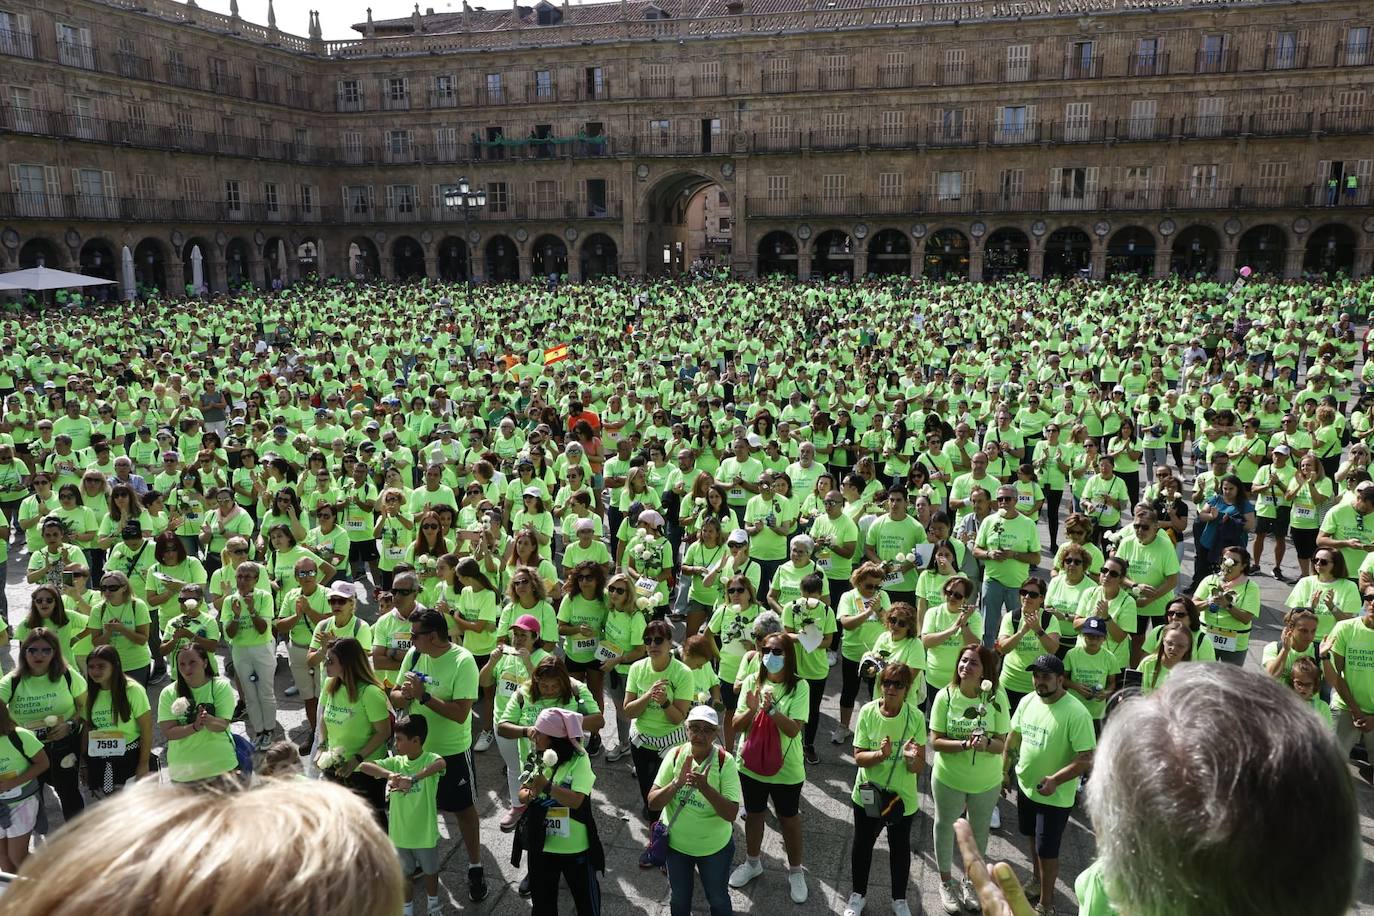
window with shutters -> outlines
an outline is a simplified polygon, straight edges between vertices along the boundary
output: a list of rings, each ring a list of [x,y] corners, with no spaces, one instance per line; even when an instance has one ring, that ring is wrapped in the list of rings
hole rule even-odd
[[[456,103],[456,80],[452,74],[442,74],[434,76],[431,104],[437,107],[453,107]]]
[[[790,176],[786,174],[767,175],[766,187],[767,191],[767,199],[773,201],[780,201],[787,200],[790,195]]]
[[[1013,105],[1001,107],[995,138],[995,142],[1004,143],[1018,143],[1025,142],[1029,139],[1028,130],[1032,118],[1031,113],[1032,106],[1022,105]]]
[[[1368,62],[1370,55],[1371,28],[1366,26],[1353,26],[1346,30],[1345,41],[1342,47],[1342,58],[1341,63],[1346,66],[1361,66]]]
[[[280,202],[277,183],[273,182],[265,182],[263,188],[263,200],[265,209],[268,214],[280,214]]]
[[[486,186],[488,202],[488,211],[495,213],[503,213],[508,212],[510,205],[510,194],[508,182],[489,182]]]
[[[25,164],[11,163],[9,167],[11,190],[14,195],[17,215],[33,217],[62,216],[62,211],[58,173],[55,167],[38,164]]]
[[[848,113],[843,111],[825,111],[822,118],[822,134],[823,142],[828,146],[837,146],[843,144],[847,138],[848,124]]]
[[[768,147],[776,149],[785,147],[792,141],[791,118],[788,114],[770,114],[767,118],[768,133],[767,137]]]
[[[361,163],[364,157],[362,132],[357,130],[344,130],[341,137],[344,162],[355,163]]]
[[[652,148],[664,150],[670,148],[672,141],[672,121],[668,119],[651,119],[648,123],[648,138]]]
[[[394,218],[416,213],[416,189],[414,185],[388,185],[386,189],[386,202],[389,217]]]
[[[389,106],[392,110],[409,108],[408,79],[401,77],[392,77],[385,80],[385,96]]]
[[[1219,166],[1213,162],[1208,164],[1194,164],[1189,167],[1189,177],[1188,190],[1190,198],[1193,202],[1204,203],[1216,200],[1219,188]]]
[[[355,217],[367,215],[371,210],[371,203],[372,195],[371,186],[348,186],[343,189],[348,212]]]
[[[1341,89],[1336,96],[1336,114],[1343,119],[1353,119],[1363,113],[1366,101],[1366,91],[1362,89]]]
[[[878,177],[878,196],[883,199],[896,199],[902,196],[904,189],[904,172],[881,172]]]
[[[90,29],[58,21],[55,25],[59,60],[63,65],[90,69],[95,67],[94,52]]]
[[[963,172],[955,170],[937,171],[935,175],[936,196],[939,201],[955,201],[961,199],[963,188]]]
[[[881,143],[886,146],[900,145],[906,143],[906,111],[902,109],[890,110],[882,110],[880,124]]]
[[[202,184],[200,176],[194,175],[183,175],[181,178],[181,195],[184,201],[198,201],[203,199],[202,194]]]
[[[1270,57],[1272,69],[1290,69],[1299,66],[1299,46],[1298,33],[1294,31],[1279,31],[1274,34]]]
[[[941,75],[941,83],[948,85],[954,85],[966,83],[969,78],[966,48],[947,48],[944,53]]]
[[[224,183],[224,202],[227,211],[232,215],[242,213],[243,203],[240,181],[235,179],[226,179]]]
[[[117,215],[113,173],[107,171],[83,168],[74,170],[73,184],[77,197],[77,210],[79,215],[94,218],[109,218]]]
[[[1081,142],[1090,139],[1091,102],[1074,102],[1066,104],[1064,119],[1064,141],[1069,142]]]
[[[822,198],[826,200],[839,200],[845,197],[847,186],[847,174],[827,174],[822,176]]]
[[[308,128],[293,128],[293,142],[297,156],[305,156],[310,148],[310,137]]]
[[[1157,99],[1138,99],[1131,101],[1127,126],[1127,138],[1136,140],[1151,139],[1154,135],[1156,127],[1157,105]]]
[[[845,54],[828,54],[824,59],[822,73],[822,88],[829,89],[846,89],[852,86],[850,58]]]
[[[999,174],[999,193],[1002,201],[1009,204],[1016,205],[1024,191],[1024,169],[1002,169]]]
[[[29,15],[0,10],[0,54],[30,58],[34,57],[34,44]]]
[[[485,76],[485,95],[487,104],[502,104],[504,101],[502,73],[487,73]]]
[[[88,96],[74,95],[69,97],[68,102],[71,119],[71,126],[75,136],[89,139],[94,137],[96,133],[96,120],[97,112],[95,100]]]
[[[405,129],[394,129],[388,131],[386,137],[388,161],[393,162],[407,162],[413,159],[412,135],[410,131]]]
[[[1268,131],[1286,131],[1292,129],[1296,124],[1295,96],[1291,93],[1279,93],[1265,96],[1262,118],[1264,129]]]
[[[157,175],[150,173],[135,173],[134,178],[134,195],[137,200],[152,200],[157,198]]]
[[[1162,39],[1156,37],[1138,38],[1131,64],[1131,75],[1140,76],[1150,76],[1165,73]]]
[[[16,131],[27,132],[36,131],[38,126],[38,116],[34,106],[34,93],[28,87],[10,87],[10,102],[14,115],[14,126]]]
[[[317,193],[314,186],[306,184],[300,184],[297,188],[297,198],[298,206],[302,215],[313,215],[316,210],[316,203]]]
[[[965,120],[966,110],[962,108],[945,108],[940,111],[937,126],[937,138],[942,141],[955,143],[965,141]]]
[[[224,138],[236,138],[238,135],[238,130],[237,119],[230,117],[220,117],[220,128],[219,135]]]
[[[140,101],[126,103],[125,110],[125,116],[130,128],[137,130],[143,130],[147,128],[147,107],[145,103]]]
[[[1093,78],[1099,75],[1095,45],[1092,40],[1078,40],[1070,43],[1066,64],[1065,77],[1071,79]]]
[[[1218,136],[1223,132],[1224,118],[1224,100],[1221,96],[1199,97],[1197,103],[1196,132],[1199,137],[1211,137]]]
[[[1069,209],[1074,210],[1095,208],[1098,179],[1098,167],[1068,166],[1052,168],[1049,174],[1050,208],[1055,209]]]
[[[189,139],[194,134],[195,128],[194,115],[192,112],[178,109],[174,113],[174,126],[178,137],[184,141]]]
[[[790,57],[780,57],[776,56],[768,59],[763,81],[763,89],[767,92],[773,92],[794,91],[795,85],[792,69],[792,61]]]
[[[884,53],[879,69],[879,82],[882,87],[903,87],[909,85],[911,75],[906,51],[901,50],[889,50]]]
[[[553,76],[551,71],[546,69],[534,71],[534,81],[535,97],[541,99],[549,99],[553,97],[554,93]]]
[[[1262,188],[1269,189],[1277,189],[1283,187],[1287,179],[1288,165],[1287,161],[1270,161],[1259,163],[1256,172],[1255,182]]]
[[[339,80],[336,85],[337,101],[338,110],[348,112],[363,111],[361,83],[356,79]]]
[[[1030,61],[1030,52],[1031,48],[1029,44],[1018,44],[1007,47],[1004,77],[1005,81],[1025,81],[1030,79],[1031,72]]]
[[[539,214],[553,214],[558,208],[560,203],[559,182],[555,180],[539,180],[532,183],[532,193],[534,206]]]
[[[434,135],[435,158],[441,161],[450,162],[458,160],[458,142],[457,127],[435,127]]]
[[[1149,192],[1153,189],[1152,182],[1158,180],[1153,173],[1153,167],[1146,165],[1136,165],[1119,168],[1118,191],[1123,204],[1142,205],[1146,202]]]
[[[1228,69],[1228,55],[1227,39],[1225,34],[1208,34],[1203,36],[1198,54],[1197,69],[1199,73],[1212,73],[1221,72]]]

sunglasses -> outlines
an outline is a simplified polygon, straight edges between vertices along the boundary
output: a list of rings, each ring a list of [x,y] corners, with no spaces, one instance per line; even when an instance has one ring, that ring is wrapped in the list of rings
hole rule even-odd
[[[727,594],[742,594],[747,592],[747,589],[740,587],[731,587],[727,589]]]
[[[1150,530],[1152,527],[1149,523],[1136,523],[1132,525],[1135,530],[1142,531]]]
[[[668,641],[666,637],[658,636],[653,637],[644,637],[644,645],[649,646],[657,646]]]
[[[1018,594],[1022,597],[1031,597],[1042,598],[1043,596],[1038,590],[1032,589],[1020,589]]]
[[[1016,496],[1008,496],[1000,495],[996,497],[996,502],[1015,502],[1017,498]]]
[[[1323,566],[1332,565],[1333,561],[1328,558],[1318,557],[1313,560],[1314,565]]]
[[[116,592],[124,588],[125,586],[118,584],[110,584],[102,583],[98,590],[102,592]]]
[[[436,524],[426,524],[421,526],[422,530],[438,530],[439,526]]]
[[[962,600],[968,597],[968,593],[957,590],[953,590],[951,591],[946,591],[945,596],[950,599],[958,600]]]
[[[56,604],[55,598],[48,596],[36,596],[31,600],[35,604]]]
[[[881,687],[885,689],[894,689],[898,690],[907,688],[907,683],[903,681],[895,679],[885,679],[881,681]]]
[[[1110,578],[1122,578],[1123,573],[1115,570],[1103,568],[1102,574]]]
[[[531,581],[527,579],[522,579],[518,580],[514,580],[512,584],[517,587],[527,587],[532,585]]]
[[[1083,565],[1083,561],[1076,558],[1065,558],[1060,562],[1065,566],[1079,566]]]
[[[771,648],[762,650],[761,654],[767,655],[778,656],[780,657],[785,656],[785,651],[780,648]]]
[[[912,622],[909,618],[897,617],[890,617],[888,621],[889,625],[898,626],[909,628],[912,626]]]
[[[1363,602],[1374,602],[1374,593],[1367,593],[1361,596]]]
[[[1165,615],[1166,619],[1186,619],[1189,615],[1183,611],[1166,611]]]

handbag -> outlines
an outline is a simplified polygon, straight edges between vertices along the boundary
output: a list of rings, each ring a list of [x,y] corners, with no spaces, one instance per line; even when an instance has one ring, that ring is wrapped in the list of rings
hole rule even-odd
[[[884,786],[870,780],[860,784],[858,791],[861,804],[867,817],[891,823],[905,814],[899,793],[888,789],[895,771],[896,764],[900,758],[900,750],[909,736],[905,728],[910,724],[911,710],[904,707],[904,724],[901,738],[895,746],[896,749],[889,760],[889,769]]]
[[[778,773],[782,767],[783,761],[780,732],[769,713],[760,708],[754,717],[741,749],[740,756],[741,763],[751,772],[764,777],[769,777]]]

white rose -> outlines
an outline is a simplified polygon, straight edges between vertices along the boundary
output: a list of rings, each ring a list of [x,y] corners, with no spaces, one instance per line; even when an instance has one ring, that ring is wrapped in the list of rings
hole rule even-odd
[[[710,701],[710,694],[704,691],[698,693],[696,699],[698,704],[708,704]]]
[[[993,686],[991,680],[985,679],[980,682],[980,691],[985,692],[991,691]]]
[[[188,700],[184,697],[178,697],[171,705],[171,712],[178,717],[184,716],[189,710],[190,705]]]
[[[821,603],[819,599],[813,598],[807,598],[807,606],[812,609],[818,608]]]
[[[648,598],[642,596],[636,599],[636,606],[640,609],[646,610],[651,607],[651,605]]]
[[[542,762],[545,767],[552,768],[556,766],[558,762],[558,757],[556,752],[551,748],[545,750],[542,755]]]
[[[57,715],[47,715],[44,720],[45,727],[51,728],[56,727],[59,723],[61,721]]]
[[[194,599],[189,599],[183,604],[187,611],[191,611],[195,610],[199,605],[198,600]]]

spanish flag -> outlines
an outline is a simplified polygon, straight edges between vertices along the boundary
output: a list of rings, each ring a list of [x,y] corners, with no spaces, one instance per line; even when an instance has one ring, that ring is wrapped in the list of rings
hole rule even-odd
[[[569,358],[570,354],[570,348],[568,343],[563,343],[547,348],[544,353],[544,363],[546,366]]]

